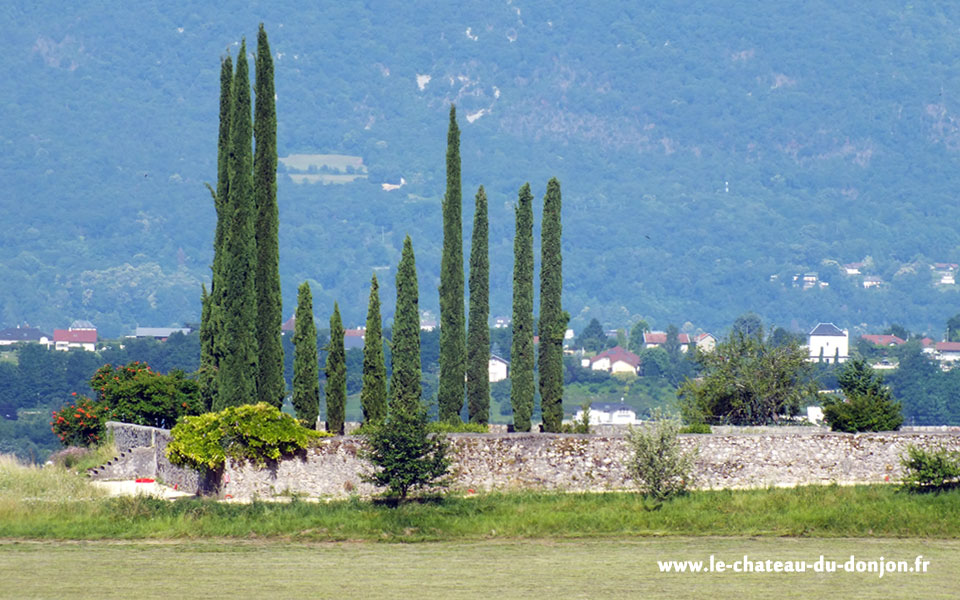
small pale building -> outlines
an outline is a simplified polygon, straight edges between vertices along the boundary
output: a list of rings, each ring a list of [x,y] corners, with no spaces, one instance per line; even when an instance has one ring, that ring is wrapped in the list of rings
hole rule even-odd
[[[836,362],[843,363],[849,358],[849,332],[839,328],[832,323],[819,323],[808,335],[809,361],[814,362],[822,361],[826,363]]]
[[[589,425],[624,424],[622,425],[637,424],[640,422],[637,418],[635,409],[621,402],[622,403],[592,403],[589,408]],[[578,421],[582,421],[583,417],[583,408],[579,408],[573,418]]]
[[[509,362],[501,357],[491,354],[488,361],[489,383],[495,383],[507,379],[509,375]]]
[[[709,333],[702,333],[694,336],[694,341],[698,350],[707,353],[714,351],[717,343],[716,337]]]

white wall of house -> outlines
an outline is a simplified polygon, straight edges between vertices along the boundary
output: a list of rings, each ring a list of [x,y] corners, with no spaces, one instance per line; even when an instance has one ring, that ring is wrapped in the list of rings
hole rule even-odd
[[[591,408],[589,414],[589,421],[591,425],[618,424],[638,424],[635,411],[631,408],[626,407],[611,412],[596,410]],[[581,407],[574,416],[574,420],[581,421],[583,417],[583,410]]]
[[[494,383],[504,380],[508,378],[508,364],[498,359],[492,357],[488,360],[489,382]]]
[[[629,373],[636,374],[636,368],[630,364],[622,360],[618,360],[613,363],[610,367],[610,372],[615,374],[618,373]],[[605,361],[609,363],[609,359],[603,359],[603,361],[597,361],[600,362]]]
[[[610,359],[607,357],[603,357],[591,363],[592,370],[603,371],[610,371],[611,367],[610,363]]]
[[[809,359],[812,361],[819,361],[822,349],[823,362],[827,363],[832,363],[838,354],[837,350],[839,349],[839,362],[842,363],[846,361],[849,356],[849,333],[844,329],[845,336],[825,336],[813,335],[809,336]]]

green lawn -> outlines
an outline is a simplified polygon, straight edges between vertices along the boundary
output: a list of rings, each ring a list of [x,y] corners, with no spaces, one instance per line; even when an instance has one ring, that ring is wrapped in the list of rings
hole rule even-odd
[[[0,542],[0,598],[164,598],[418,598],[487,598],[696,598],[700,599],[747,598],[956,598],[960,560],[960,540],[671,537],[634,539],[447,542],[418,544],[332,543],[313,544],[251,541],[150,542]],[[734,561],[748,555],[751,560],[802,560],[813,563],[821,556],[843,563],[853,554],[859,560],[902,559],[913,565],[917,554],[930,561],[927,573],[888,574],[881,578],[875,573],[660,573],[657,560],[708,560],[712,553],[717,560]]]

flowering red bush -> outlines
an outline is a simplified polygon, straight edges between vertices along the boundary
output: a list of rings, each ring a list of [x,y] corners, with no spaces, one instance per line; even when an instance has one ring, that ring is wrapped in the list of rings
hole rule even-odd
[[[92,377],[90,384],[99,402],[112,407],[113,418],[124,422],[159,427],[171,428],[181,416],[200,414],[203,410],[197,382],[186,378],[182,371],[175,371],[167,375],[155,372],[145,363],[135,361],[123,366],[104,365]]]
[[[110,407],[105,403],[97,402],[82,395],[76,402],[65,406],[61,409],[52,413],[51,428],[64,446],[89,446],[98,444],[103,435],[106,421],[112,418]]]

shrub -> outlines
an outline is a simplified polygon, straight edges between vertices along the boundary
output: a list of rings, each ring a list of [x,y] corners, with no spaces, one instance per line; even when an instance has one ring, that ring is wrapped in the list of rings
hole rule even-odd
[[[95,401],[82,395],[78,400],[52,413],[51,429],[65,447],[73,446],[84,447],[95,445],[101,440],[105,431],[105,422],[113,417],[109,406],[105,403]]]
[[[823,403],[824,418],[832,430],[852,433],[868,431],[891,431],[899,429],[903,421],[900,403],[893,400],[890,390],[883,381],[863,359],[856,359],[847,363],[838,374],[838,382],[846,398],[832,397]]]
[[[262,465],[267,460],[277,460],[307,447],[311,441],[329,435],[302,427],[295,418],[266,403],[225,408],[219,412],[184,417],[171,431],[172,438],[166,449],[168,459],[174,464],[187,466],[202,470],[214,470],[220,468],[227,458]]]
[[[655,411],[653,421],[644,427],[630,430],[628,440],[633,450],[633,455],[629,469],[642,493],[660,501],[685,492],[692,479],[692,474],[696,451],[682,451],[678,437],[680,423],[679,419],[664,416],[660,411]]]
[[[901,456],[901,463],[904,469],[903,488],[912,492],[937,492],[956,487],[960,484],[960,453],[948,451],[942,447],[935,450],[926,450],[910,444],[907,449],[906,456]]]
[[[590,412],[591,402],[588,401],[581,405],[581,415],[580,419],[575,419],[572,423],[562,425],[561,433],[587,434],[591,433],[590,424]]]
[[[448,445],[442,434],[429,435],[425,411],[419,407],[408,411],[391,412],[384,424],[374,429],[368,438],[370,449],[363,452],[362,457],[372,463],[376,470],[362,476],[363,480],[388,489],[388,494],[398,496],[400,501],[404,501],[411,490],[442,486],[446,483],[445,479],[450,463],[447,457]]]
[[[679,431],[680,434],[712,434],[712,429],[710,425],[703,423],[695,423],[682,427]]]
[[[99,401],[113,407],[112,418],[128,423],[169,428],[182,416],[199,414],[203,411],[198,382],[186,378],[184,372],[176,370],[167,375],[155,372],[146,363],[135,361],[123,366],[104,365],[91,377],[90,386],[96,394]]]
[[[459,422],[455,423],[439,421],[429,423],[427,428],[428,432],[436,434],[441,433],[489,433],[489,425],[478,423],[469,423]]]

